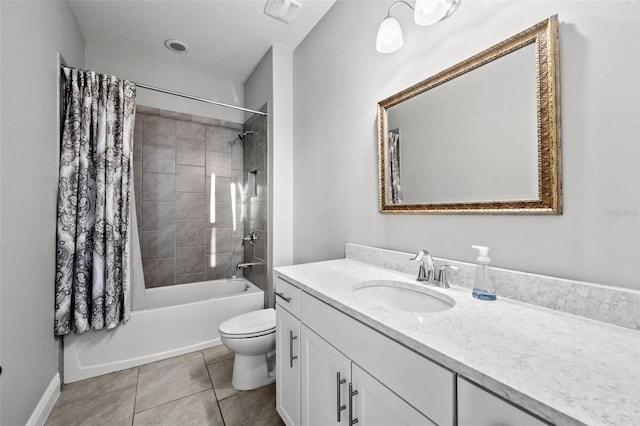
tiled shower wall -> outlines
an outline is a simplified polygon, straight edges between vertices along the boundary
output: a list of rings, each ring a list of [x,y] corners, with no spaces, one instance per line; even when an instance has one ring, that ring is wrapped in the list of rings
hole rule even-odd
[[[134,144],[134,183],[145,283],[147,288],[194,282],[228,277],[235,273],[234,265],[243,261],[242,235],[243,231],[239,194],[236,215],[236,232],[233,227],[230,183],[235,182],[238,188],[243,188],[244,174],[243,146],[238,136],[242,131],[242,124],[177,113],[137,105]],[[211,220],[210,210],[211,200],[211,173],[215,173],[215,221]]]
[[[252,282],[265,291],[265,306],[267,306],[268,273],[267,262],[268,250],[268,194],[267,165],[268,159],[267,152],[267,117],[255,115],[245,122],[244,130],[256,132],[255,134],[248,134],[244,139],[244,173],[247,186],[247,210],[244,231],[246,236],[253,230],[257,237],[254,246],[245,243],[244,250],[244,256],[245,262],[252,262],[261,264],[245,270],[244,275]],[[249,181],[250,173],[255,176],[255,188],[250,188]],[[266,111],[266,106],[261,110]]]

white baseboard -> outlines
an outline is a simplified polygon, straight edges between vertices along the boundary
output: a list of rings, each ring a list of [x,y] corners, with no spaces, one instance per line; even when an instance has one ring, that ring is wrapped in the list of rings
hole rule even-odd
[[[49,384],[32,414],[26,423],[27,426],[40,426],[44,425],[56,402],[60,394],[60,374],[56,373]]]

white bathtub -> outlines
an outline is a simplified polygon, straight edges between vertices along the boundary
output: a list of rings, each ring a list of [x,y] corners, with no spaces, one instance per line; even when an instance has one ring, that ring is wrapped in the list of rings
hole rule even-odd
[[[64,361],[64,383],[69,383],[171,357],[221,344],[217,328],[222,321],[237,315],[264,307],[264,292],[248,281],[242,278],[211,281],[150,289],[145,290],[147,309],[132,312],[130,320],[114,329],[107,331],[92,331],[81,335],[73,334],[64,337],[63,345]]]

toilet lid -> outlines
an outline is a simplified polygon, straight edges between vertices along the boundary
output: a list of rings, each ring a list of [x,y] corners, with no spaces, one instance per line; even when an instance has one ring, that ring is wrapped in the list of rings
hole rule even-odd
[[[243,314],[232,318],[221,323],[219,327],[219,332],[228,335],[244,335],[253,334],[270,331],[275,328],[276,318],[275,309],[269,308],[271,309],[264,309]]]

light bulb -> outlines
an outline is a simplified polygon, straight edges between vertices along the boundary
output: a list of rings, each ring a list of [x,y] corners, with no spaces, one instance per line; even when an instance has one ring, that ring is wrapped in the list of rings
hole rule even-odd
[[[451,0],[416,0],[414,11],[414,19],[417,25],[431,25],[443,19],[447,14],[452,5]]]
[[[395,18],[389,16],[383,20],[379,27],[376,42],[376,48],[379,53],[390,53],[396,51],[402,47],[403,43],[403,37],[401,28],[398,22]]]

